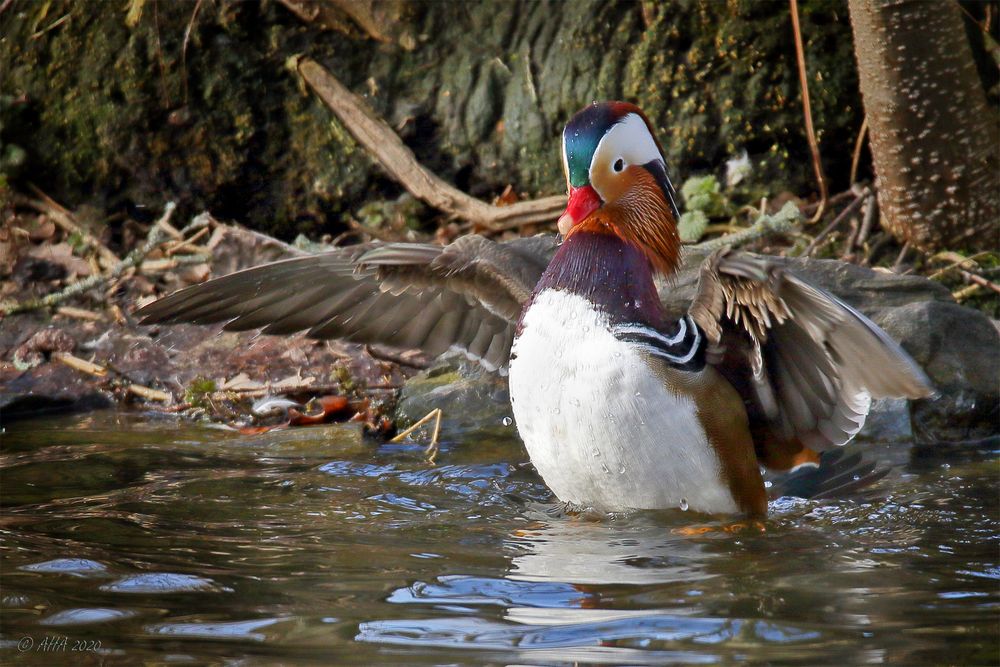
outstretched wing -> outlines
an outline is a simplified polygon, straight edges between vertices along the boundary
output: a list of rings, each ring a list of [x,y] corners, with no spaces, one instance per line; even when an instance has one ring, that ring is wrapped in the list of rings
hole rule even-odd
[[[743,397],[746,404],[759,460],[769,467],[784,469],[819,460],[811,450],[822,451],[847,443],[863,427],[872,398],[893,397],[922,398],[934,393],[924,372],[887,334],[862,314],[834,296],[805,282],[768,258],[724,249],[707,258],[701,269],[698,290],[689,312],[715,348],[708,355]]]
[[[403,348],[417,348],[435,356],[455,349],[491,370],[505,370],[518,314],[544,270],[555,247],[555,236],[540,236],[497,243],[480,236],[468,236],[446,247],[432,244],[367,244],[257,266],[181,290],[139,309],[143,324],[187,322],[201,324],[226,322],[225,329],[238,331],[259,328],[265,334],[286,334],[304,330],[309,337],[385,344]]]

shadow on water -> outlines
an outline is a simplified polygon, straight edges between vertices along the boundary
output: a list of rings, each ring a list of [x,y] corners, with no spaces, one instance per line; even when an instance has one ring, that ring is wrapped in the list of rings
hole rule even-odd
[[[888,498],[875,504],[777,501],[765,531],[726,532],[721,521],[680,511],[597,518],[548,512],[552,497],[524,461],[524,453],[514,438],[446,443],[435,468],[423,463],[420,446],[366,443],[354,426],[339,425],[274,432],[253,437],[149,416],[103,413],[12,425],[2,436],[0,455],[0,663],[52,664],[55,654],[73,664],[132,664],[147,660],[208,664],[439,663],[579,663],[994,664],[998,653],[998,512],[996,452],[981,448],[912,451],[906,446],[875,446],[875,454],[895,470],[882,484]],[[714,529],[691,537],[675,530],[694,523]]]

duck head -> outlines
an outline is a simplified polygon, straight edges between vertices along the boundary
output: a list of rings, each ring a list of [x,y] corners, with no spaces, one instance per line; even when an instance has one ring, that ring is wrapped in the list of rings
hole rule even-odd
[[[678,215],[673,187],[667,175],[662,149],[655,138],[649,121],[637,106],[623,102],[594,103],[579,112],[567,123],[562,139],[562,159],[569,197],[566,209],[558,221],[559,231],[567,238],[581,231],[615,235],[638,248],[656,271],[669,274],[675,270],[679,261],[680,244],[676,226]]]

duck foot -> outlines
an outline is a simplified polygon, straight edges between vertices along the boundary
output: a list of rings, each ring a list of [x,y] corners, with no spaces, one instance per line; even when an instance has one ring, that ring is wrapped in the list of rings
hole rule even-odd
[[[751,531],[761,533],[766,532],[766,527],[764,523],[758,520],[750,520],[746,521],[734,522],[719,525],[699,525],[671,529],[672,534],[688,537],[699,536],[712,533],[723,532],[733,534],[737,534],[746,531]]]
[[[439,451],[438,442],[443,411],[439,408],[435,408],[426,415],[390,440],[391,443],[399,443],[419,428],[434,419],[434,426],[432,431],[430,443],[426,448],[424,452],[429,463],[434,464],[437,455]]]

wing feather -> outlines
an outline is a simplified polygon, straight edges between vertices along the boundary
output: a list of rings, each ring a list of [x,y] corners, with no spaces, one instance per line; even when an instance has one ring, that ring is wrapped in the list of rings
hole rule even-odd
[[[454,349],[492,369],[505,369],[519,312],[547,265],[555,248],[554,236],[541,236],[498,243],[480,236],[466,236],[449,245],[374,243],[289,259],[243,270],[173,293],[138,310],[143,324],[186,322],[205,324],[224,322],[227,330],[260,329],[267,334],[285,334],[301,331],[314,338],[333,338],[422,349],[433,355]]]
[[[830,293],[806,283],[773,259],[724,249],[708,257],[702,265],[697,292],[689,312],[713,343],[727,351],[718,356],[720,370],[743,395],[752,423],[758,455],[765,464],[779,466],[802,460],[791,455],[805,447],[821,451],[847,443],[863,426],[872,398],[893,397],[922,398],[934,392],[925,374],[894,340],[866,317]]]

